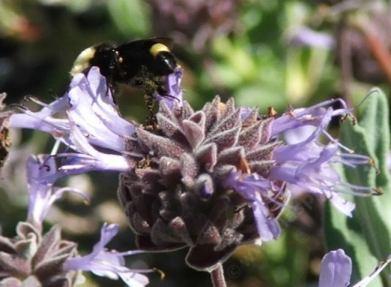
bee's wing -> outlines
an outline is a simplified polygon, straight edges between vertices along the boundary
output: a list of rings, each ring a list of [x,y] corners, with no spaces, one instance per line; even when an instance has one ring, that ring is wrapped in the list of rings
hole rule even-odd
[[[173,46],[173,42],[172,39],[165,37],[156,37],[154,38],[144,39],[131,41],[120,45],[116,48],[121,52],[142,53],[144,53],[148,52],[152,45],[156,44],[157,43],[161,43],[168,47],[170,50]]]

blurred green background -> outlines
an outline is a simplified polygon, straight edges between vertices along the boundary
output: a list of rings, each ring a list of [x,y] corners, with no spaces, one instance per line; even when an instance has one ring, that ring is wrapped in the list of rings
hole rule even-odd
[[[388,95],[391,81],[391,7],[389,1],[332,1],[216,0],[148,0],[0,0],[0,92],[7,92],[7,104],[19,103],[27,96],[33,96],[48,102],[64,93],[70,80],[69,71],[76,56],[86,47],[103,42],[121,43],[135,39],[158,36],[172,37],[175,44],[174,51],[185,71],[184,86],[185,98],[198,108],[217,94],[223,98],[234,97],[239,105],[257,106],[263,114],[271,106],[281,113],[289,106],[305,106],[333,97],[342,97],[353,106],[358,105],[372,85],[380,86]],[[279,240],[262,246],[243,246],[224,265],[229,286],[253,287],[258,286],[316,286],[321,256],[324,251],[322,228],[322,205],[314,197],[308,196],[294,201],[280,220],[285,233]],[[82,250],[88,252],[98,237],[100,225],[104,221],[120,223],[123,230],[110,246],[118,250],[134,248],[133,238],[116,200],[117,173],[74,176],[64,183],[93,194],[93,201],[87,206],[69,196],[54,207],[48,216],[48,224],[61,223],[65,237],[79,242]],[[24,177],[24,162],[29,153],[48,153],[53,143],[49,137],[38,133],[13,131],[12,138],[14,145],[9,161],[3,171],[0,195],[0,225],[4,234],[12,236],[16,222],[26,217],[26,185]],[[166,254],[144,254],[130,260],[128,265],[138,267],[149,266],[161,269],[167,276],[162,281],[157,274],[151,275],[151,286],[210,286],[208,274],[193,271],[184,265],[184,251]],[[146,118],[142,94],[128,87],[121,87],[120,108],[125,117],[140,119]],[[123,286],[123,283],[89,276],[84,286]]]

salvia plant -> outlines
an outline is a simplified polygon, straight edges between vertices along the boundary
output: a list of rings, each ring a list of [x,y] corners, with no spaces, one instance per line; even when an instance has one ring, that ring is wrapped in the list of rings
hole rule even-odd
[[[146,286],[149,281],[145,274],[155,269],[132,270],[126,267],[124,257],[143,252],[166,252],[183,248],[188,250],[184,260],[188,266],[197,270],[210,272],[214,286],[225,286],[222,264],[239,245],[251,243],[260,245],[278,239],[282,231],[278,219],[291,198],[304,193],[311,193],[326,199],[347,220],[353,216],[354,207],[360,205],[350,195],[365,197],[381,194],[380,182],[354,182],[348,174],[360,170],[371,174],[384,166],[370,150],[356,153],[332,136],[327,130],[333,118],[354,119],[351,110],[342,99],[334,99],[306,108],[291,108],[279,116],[271,110],[261,114],[257,109],[237,106],[232,98],[223,102],[218,96],[196,111],[182,96],[182,72],[180,68],[167,77],[166,86],[169,96],[153,95],[159,105],[154,125],[146,125],[123,119],[111,94],[111,89],[97,67],[92,67],[88,73],[75,75],[65,95],[48,104],[36,101],[41,110],[34,112],[24,107],[18,110],[7,110],[2,113],[2,134],[6,135],[8,128],[21,128],[38,130],[52,135],[58,144],[66,147],[63,151],[55,150],[49,154],[31,155],[26,164],[29,200],[26,220],[18,223],[15,237],[0,236],[0,286],[75,286],[82,282],[82,272],[87,271],[114,279],[121,279],[129,286]],[[134,233],[139,250],[121,251],[108,250],[105,246],[118,233],[118,225],[105,223],[101,230],[101,237],[88,255],[79,254],[76,243],[62,238],[60,226],[54,226],[46,232],[42,224],[52,204],[66,192],[76,193],[88,200],[81,190],[56,186],[57,181],[66,176],[85,173],[90,171],[116,171],[120,173],[117,191],[120,203]],[[353,273],[352,260],[341,249],[327,253],[322,262],[319,286],[347,286],[351,280],[360,280]],[[385,259],[374,272],[364,271],[369,275],[353,286],[366,286],[387,264],[388,246],[379,249],[378,260]],[[336,169],[344,169],[347,173],[338,173]],[[382,97],[377,89],[375,98]],[[329,222],[336,230],[338,225]]]

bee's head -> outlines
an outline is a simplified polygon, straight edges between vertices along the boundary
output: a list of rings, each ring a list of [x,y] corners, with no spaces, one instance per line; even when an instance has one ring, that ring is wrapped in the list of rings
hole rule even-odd
[[[73,76],[78,73],[85,72],[92,66],[96,66],[100,68],[101,73],[106,76],[110,71],[114,69],[117,62],[117,55],[112,45],[108,44],[101,44],[96,46],[90,47],[84,50],[79,54],[74,63],[70,73]]]

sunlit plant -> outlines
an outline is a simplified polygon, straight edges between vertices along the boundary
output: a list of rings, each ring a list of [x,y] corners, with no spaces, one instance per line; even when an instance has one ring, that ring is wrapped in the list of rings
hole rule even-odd
[[[56,188],[55,183],[62,177],[94,171],[119,171],[120,178],[117,190],[120,202],[135,235],[138,248],[143,251],[166,252],[183,248],[188,248],[185,263],[196,270],[209,272],[214,286],[225,286],[222,264],[242,244],[254,243],[259,245],[278,239],[282,231],[277,218],[288,204],[290,198],[305,193],[315,194],[330,201],[335,208],[345,216],[352,218],[356,203],[346,199],[344,193],[349,193],[360,197],[380,194],[375,184],[349,182],[337,172],[336,165],[345,167],[346,172],[359,169],[375,170],[372,155],[367,153],[359,154],[342,144],[327,131],[332,119],[353,117],[351,110],[342,99],[329,100],[307,108],[288,109],[284,114],[260,113],[257,109],[236,106],[233,97],[224,103],[218,96],[198,110],[194,110],[182,97],[182,69],[178,69],[167,77],[167,95],[155,95],[159,105],[155,125],[146,125],[123,119],[113,99],[110,88],[98,68],[92,67],[87,74],[75,74],[66,94],[49,104],[43,104],[38,113],[27,109],[4,114],[4,128],[28,128],[48,133],[66,148],[47,155],[31,156],[27,164],[29,201],[27,221],[18,223],[16,238],[0,237],[0,282],[6,286],[21,286],[27,282],[35,282],[44,286],[73,286],[80,282],[80,271],[88,271],[114,279],[121,279],[129,286],[146,286],[149,281],[143,273],[153,270],[132,270],[125,267],[124,256],[135,254],[137,250],[121,252],[106,250],[105,246],[118,232],[117,225],[106,224],[102,227],[101,238],[89,255],[79,255],[75,243],[62,239],[60,229],[56,226],[47,232],[43,230],[42,223],[51,205],[67,191],[83,195],[82,191],[66,188]],[[322,271],[319,286],[332,286],[335,279],[333,272]],[[344,282],[350,280],[351,265],[341,271]],[[332,261],[327,256],[326,263]]]

